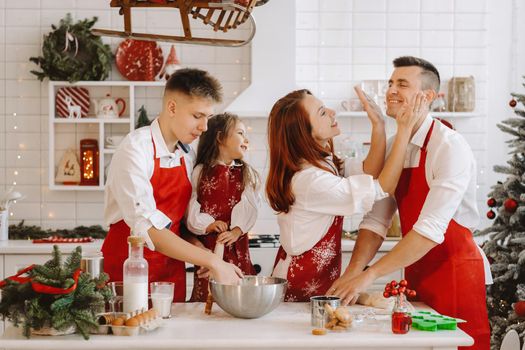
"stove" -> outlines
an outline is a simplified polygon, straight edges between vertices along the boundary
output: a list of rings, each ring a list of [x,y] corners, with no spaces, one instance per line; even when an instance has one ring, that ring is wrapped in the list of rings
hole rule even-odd
[[[278,249],[280,245],[279,239],[279,235],[254,235],[249,237],[250,256],[256,271],[259,276],[270,276],[273,270],[273,266]]]
[[[249,247],[252,248],[272,248],[277,247],[277,249],[280,245],[279,239],[279,235],[253,235],[255,236],[250,236],[249,241]]]

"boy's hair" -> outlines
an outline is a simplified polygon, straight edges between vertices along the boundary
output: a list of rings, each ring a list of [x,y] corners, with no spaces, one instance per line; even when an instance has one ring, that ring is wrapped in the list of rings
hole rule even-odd
[[[440,76],[438,71],[434,65],[428,61],[421,58],[416,57],[412,56],[403,56],[397,58],[393,60],[393,64],[395,68],[402,67],[417,66],[422,69],[421,75],[422,89],[432,89],[438,92],[440,88]]]
[[[222,102],[222,87],[219,81],[207,72],[199,69],[191,68],[178,69],[174,74],[172,74],[166,83],[165,88],[165,92],[174,92],[176,91],[181,92],[189,96],[194,97],[208,98],[217,103]]]
[[[235,126],[240,120],[238,116],[231,113],[226,112],[213,116],[208,122],[208,129],[200,136],[199,140],[195,165],[202,164],[202,169],[197,187],[200,191],[201,180],[210,174],[220,154],[219,148],[219,144],[225,141],[228,136],[234,131]],[[243,180],[242,187],[243,191],[247,185],[251,186],[255,189],[259,183],[259,174],[248,164],[241,159],[235,159],[238,163],[242,164],[242,174]]]
[[[295,201],[295,197],[292,191],[291,180],[296,173],[303,169],[305,162],[316,167],[337,174],[336,170],[330,168],[326,162],[326,158],[331,156],[334,164],[338,170],[342,170],[342,162],[335,154],[332,139],[328,143],[328,148],[323,147],[312,137],[312,126],[310,122],[309,115],[304,106],[303,100],[312,93],[305,89],[291,92],[277,101],[272,108],[268,120],[268,137],[270,161],[269,173],[266,183],[266,193],[270,206],[279,213],[288,213]]]

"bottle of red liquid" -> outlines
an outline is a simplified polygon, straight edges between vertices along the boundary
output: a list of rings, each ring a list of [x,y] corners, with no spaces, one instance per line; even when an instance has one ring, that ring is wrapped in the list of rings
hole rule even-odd
[[[408,311],[407,302],[404,293],[399,293],[397,296],[395,305],[393,310],[392,317],[392,332],[395,334],[405,334],[409,332],[412,323],[412,319]]]

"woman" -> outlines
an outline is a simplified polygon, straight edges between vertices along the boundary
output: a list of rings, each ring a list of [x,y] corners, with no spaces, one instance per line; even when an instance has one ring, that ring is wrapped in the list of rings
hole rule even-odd
[[[311,296],[324,294],[341,273],[341,239],[343,216],[368,212],[375,201],[393,194],[402,169],[404,156],[412,128],[419,115],[420,106],[427,103],[421,93],[409,104],[404,102],[396,118],[398,129],[391,153],[377,179],[373,177],[382,166],[384,157],[384,123],[376,105],[368,104],[361,91],[357,91],[367,111],[371,111],[372,133],[372,150],[363,163],[354,159],[341,160],[335,155],[332,138],[340,134],[334,110],[327,108],[306,89],[289,93],[274,104],[268,122],[270,166],[266,189],[270,205],[278,214],[281,246],[277,254],[273,276],[289,279],[285,301],[308,301]]]

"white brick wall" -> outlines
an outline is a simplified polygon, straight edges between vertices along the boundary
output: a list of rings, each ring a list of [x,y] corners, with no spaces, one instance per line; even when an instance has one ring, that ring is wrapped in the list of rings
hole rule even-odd
[[[479,206],[483,217],[486,208],[484,203],[490,183],[485,182],[486,173],[491,170],[485,162],[489,124],[487,120],[488,92],[488,46],[490,30],[496,30],[488,25],[492,9],[488,0],[444,0],[440,1],[420,0],[296,0],[296,68],[297,86],[309,88],[330,106],[340,110],[340,101],[352,95],[352,86],[363,79],[387,79],[392,70],[391,60],[397,56],[409,54],[421,56],[435,63],[442,74],[444,82],[442,89],[446,92],[446,81],[453,76],[475,75],[477,90],[476,110],[481,113],[480,117],[451,120],[471,145],[477,158],[479,171]],[[17,189],[28,196],[13,207],[12,224],[24,219],[26,223],[50,227],[70,227],[82,224],[102,223],[102,192],[79,192],[49,191],[47,184],[47,82],[39,83],[29,71],[36,68],[27,58],[40,54],[41,36],[50,30],[50,24],[55,23],[68,12],[78,19],[95,15],[99,16],[99,26],[122,28],[122,19],[114,9],[110,9],[107,0],[0,0],[0,119],[0,188],[6,188],[16,182]],[[177,52],[182,64],[206,68],[223,81],[226,91],[225,105],[249,83],[250,48],[230,49],[177,45]],[[247,160],[264,175],[267,171],[266,118],[246,120],[250,129],[251,149]],[[133,21],[137,29],[163,33],[169,31],[171,23],[179,21],[177,12],[135,10]],[[359,142],[368,141],[369,127],[365,119],[342,118],[341,123],[344,134],[341,138],[349,137]],[[262,211],[255,231],[261,233],[278,233],[273,212],[266,206]],[[145,92],[139,99],[151,105],[150,116],[155,110],[155,104]],[[107,39],[114,50],[120,40]],[[110,79],[122,79],[115,69]],[[388,132],[392,132],[394,123],[388,123]],[[161,44],[165,53],[169,50],[169,45]],[[502,148],[501,158],[506,159],[505,152]]]
[[[75,19],[98,17],[97,27],[123,29],[123,17],[118,15],[118,9],[111,9],[107,0],[36,0],[26,1],[0,0],[0,189],[16,186],[27,198],[13,206],[10,215],[10,223],[16,223],[20,221],[49,228],[68,228],[80,225],[102,224],[103,208],[103,192],[89,192],[50,191],[47,184],[48,125],[47,121],[48,97],[47,81],[40,83],[30,71],[39,68],[29,61],[29,57],[40,55],[43,35],[51,30],[51,24],[57,24],[69,11]],[[208,70],[223,82],[225,97],[223,105],[229,104],[237,94],[246,87],[250,80],[250,47],[234,48],[220,48],[204,46],[176,45],[177,54],[183,66],[197,67]],[[133,29],[147,32],[180,34],[181,29],[178,10],[153,10],[133,9]],[[151,88],[151,91],[137,88],[137,107],[145,103],[150,118],[159,112],[161,88]],[[64,150],[77,144],[71,126],[57,125],[57,150]],[[104,38],[114,52],[121,39]],[[203,26],[195,20],[194,34],[203,35]],[[114,66],[109,80],[123,80]],[[160,43],[165,55],[169,52],[170,44]],[[84,124],[76,129],[89,133]],[[100,97],[94,87],[91,96]]]
[[[298,14],[297,37],[306,39],[297,41],[297,60],[300,64],[296,70],[297,86],[309,88],[330,107],[341,110],[340,101],[353,96],[352,86],[364,79],[387,79],[392,71],[392,59],[402,55],[414,55],[422,57],[434,63],[440,71],[443,81],[442,90],[447,92],[447,81],[453,76],[474,75],[476,80],[476,111],[480,113],[480,117],[451,120],[455,127],[464,135],[476,154],[479,172],[485,171],[486,128],[483,121],[487,116],[487,36],[487,1],[466,1],[450,0],[437,3],[425,0],[386,1],[380,0],[301,1],[296,1]],[[366,121],[346,120],[341,123],[343,131],[341,138],[349,137],[359,142],[368,141],[370,128]],[[486,208],[484,204],[488,187],[483,183],[484,175],[479,173],[479,206],[483,215]],[[323,22],[330,28],[325,39],[322,35],[315,35],[317,28],[323,28]],[[346,220],[346,228],[354,228],[357,220]],[[393,132],[393,123],[388,124],[389,133]]]

